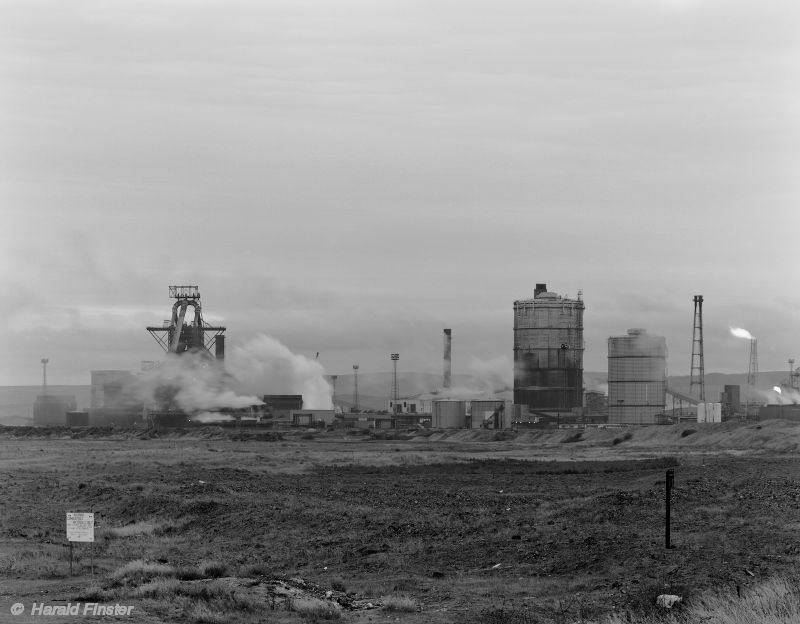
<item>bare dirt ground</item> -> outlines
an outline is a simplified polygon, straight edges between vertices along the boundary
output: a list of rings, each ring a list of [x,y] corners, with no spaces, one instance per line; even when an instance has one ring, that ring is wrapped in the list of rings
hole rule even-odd
[[[135,606],[131,616],[51,617],[46,621],[205,622],[294,622],[338,620],[342,622],[598,622],[611,613],[631,614],[631,621],[653,610],[656,595],[671,592],[690,600],[708,589],[733,595],[762,580],[795,574],[800,554],[800,466],[796,460],[800,426],[775,422],[534,433],[474,431],[394,434],[267,434],[213,429],[152,433],[109,431],[0,429],[0,492],[4,501],[0,523],[0,622],[42,621],[28,614],[33,601],[52,605],[94,602]],[[93,577],[88,544],[75,545],[75,575],[70,577],[64,525],[66,511],[93,511],[97,521]],[[664,477],[666,468],[675,468],[671,551],[664,548]],[[24,604],[25,615],[11,616],[11,604]]]

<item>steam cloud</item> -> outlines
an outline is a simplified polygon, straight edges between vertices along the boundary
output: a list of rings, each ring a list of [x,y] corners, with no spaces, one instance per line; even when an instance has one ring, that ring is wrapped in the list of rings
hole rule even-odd
[[[513,365],[508,357],[502,356],[488,360],[482,360],[472,355],[467,365],[471,377],[464,386],[445,388],[441,387],[421,396],[422,400],[441,399],[469,399],[496,398],[503,393],[513,391]]]
[[[755,337],[751,335],[750,332],[745,329],[741,328],[730,328],[730,331],[733,336],[741,338],[750,339],[751,341]]]
[[[774,386],[771,391],[759,390],[758,393],[770,404],[787,405],[800,403],[800,390],[795,388]]]
[[[293,353],[284,345],[274,338],[261,334],[247,344],[233,349],[226,363],[227,368],[245,391],[263,394],[302,394],[304,409],[332,409],[332,387],[325,378],[324,369],[318,361]]]
[[[180,409],[189,413],[226,408],[241,408],[263,403],[257,396],[249,396],[238,393],[231,387],[231,380],[222,367],[215,361],[196,353],[188,353],[178,356],[169,353],[161,366],[142,373],[134,383],[134,393],[143,404]]]
[[[332,388],[325,378],[323,367],[316,361],[293,353],[277,340],[262,334],[248,344],[232,349],[224,367],[218,362],[198,353],[186,353],[179,356],[169,354],[160,366],[138,375],[130,392],[143,404],[182,410],[193,415],[196,420],[212,419],[219,420],[219,414],[208,414],[223,408],[243,408],[264,403],[259,397],[265,394],[302,394],[306,409],[332,409]]]

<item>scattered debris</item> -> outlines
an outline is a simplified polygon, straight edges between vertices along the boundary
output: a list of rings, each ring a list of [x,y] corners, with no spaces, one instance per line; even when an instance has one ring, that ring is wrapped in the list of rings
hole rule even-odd
[[[274,578],[264,582],[268,595],[275,600],[276,604],[281,604],[291,600],[306,599],[326,600],[334,603],[342,609],[350,611],[372,609],[382,606],[380,602],[369,600],[358,600],[344,592],[324,588],[300,577]]]

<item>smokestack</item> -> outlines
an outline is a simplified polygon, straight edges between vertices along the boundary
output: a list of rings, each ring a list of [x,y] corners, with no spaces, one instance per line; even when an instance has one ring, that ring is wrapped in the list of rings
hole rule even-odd
[[[444,354],[443,352],[444,361],[443,388],[451,388],[451,352],[452,330],[447,327],[444,331]]]
[[[534,298],[538,297],[541,294],[547,292],[547,287],[545,283],[537,283],[536,286],[534,293]]]

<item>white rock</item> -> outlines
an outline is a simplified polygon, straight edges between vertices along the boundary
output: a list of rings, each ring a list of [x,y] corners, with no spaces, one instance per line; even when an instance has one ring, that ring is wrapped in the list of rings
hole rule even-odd
[[[656,603],[657,605],[666,609],[670,609],[676,604],[682,601],[682,597],[676,595],[672,595],[662,594],[657,597]]]

